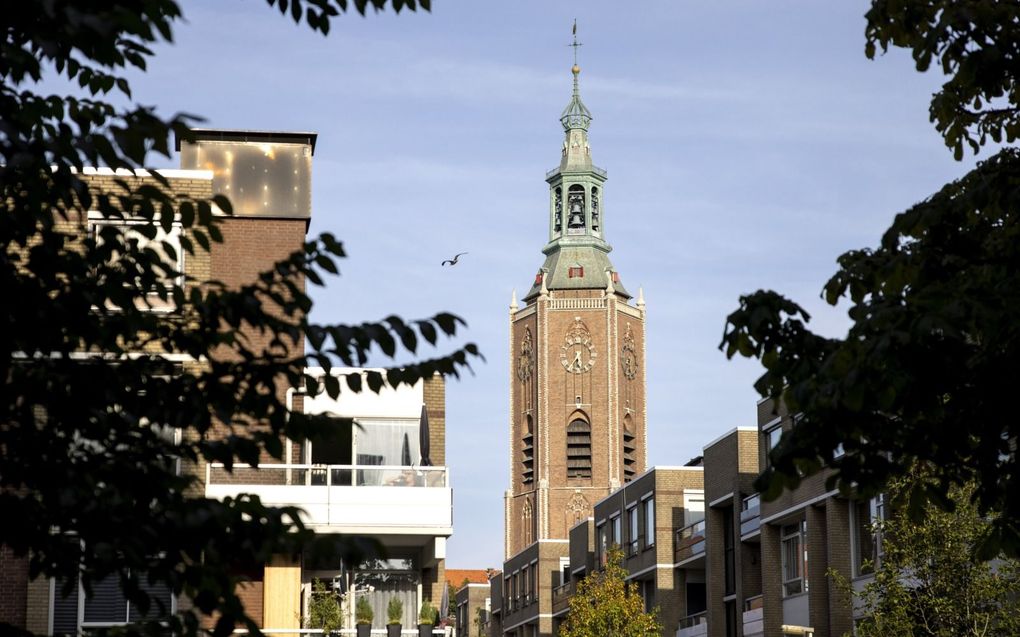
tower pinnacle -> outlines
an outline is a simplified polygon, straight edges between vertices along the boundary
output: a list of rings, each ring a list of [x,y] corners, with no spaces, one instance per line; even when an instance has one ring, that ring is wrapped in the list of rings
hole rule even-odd
[[[578,129],[586,132],[592,118],[591,114],[581,99],[579,89],[579,82],[580,68],[578,64],[578,48],[584,44],[577,41],[577,25],[575,19],[573,27],[573,41],[570,45],[574,51],[574,64],[571,71],[573,75],[573,91],[571,100],[561,115],[561,122],[565,131]]]
[[[523,301],[527,303],[548,293],[563,290],[587,290],[625,300],[630,298],[608,256],[612,248],[605,238],[604,186],[607,178],[606,171],[592,164],[588,129],[593,116],[581,99],[579,85],[580,67],[577,63],[577,48],[583,45],[577,40],[577,29],[575,20],[571,46],[574,50],[573,89],[570,101],[559,117],[565,133],[559,166],[545,174],[550,188],[549,241],[543,249],[546,259],[538,276]]]

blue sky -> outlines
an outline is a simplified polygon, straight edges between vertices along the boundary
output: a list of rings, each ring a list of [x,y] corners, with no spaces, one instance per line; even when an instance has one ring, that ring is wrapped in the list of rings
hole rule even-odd
[[[845,307],[829,310],[818,297],[840,253],[876,243],[895,214],[963,173],[971,162],[955,163],[928,122],[927,103],[940,78],[918,74],[903,51],[870,62],[863,56],[865,2],[770,1],[657,2],[435,1],[433,13],[343,17],[327,39],[295,26],[259,0],[184,4],[187,21],[132,85],[138,102],[204,115],[208,127],[318,131],[313,180],[313,233],[331,231],[344,240],[349,255],[340,278],[313,292],[319,322],[357,322],[396,313],[409,318],[450,310],[469,321],[466,338],[480,345],[488,361],[447,389],[447,454],[455,491],[455,535],[447,548],[450,568],[482,568],[502,562],[502,497],[508,483],[508,306],[513,288],[524,292],[541,262],[547,227],[545,171],[557,165],[563,133],[557,118],[570,95],[570,25],[579,22],[582,97],[595,116],[590,130],[593,159],[610,173],[604,194],[604,225],[615,265],[630,290],[643,286],[647,300],[649,464],[679,464],[700,453],[704,445],[734,426],[754,426],[756,364],[727,360],[717,349],[725,321],[741,294],[765,287],[780,290],[813,311],[816,328],[833,336],[845,329]],[[439,268],[441,259],[469,250],[456,268]]]

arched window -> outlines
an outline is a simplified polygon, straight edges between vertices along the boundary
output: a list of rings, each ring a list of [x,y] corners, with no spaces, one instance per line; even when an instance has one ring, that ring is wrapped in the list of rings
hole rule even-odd
[[[591,187],[591,222],[592,230],[596,232],[600,231],[600,201],[598,187]]]
[[[562,232],[562,214],[563,210],[562,189],[561,187],[556,187],[554,193],[554,232]]]
[[[568,206],[568,232],[573,231],[576,233],[582,231],[585,227],[586,223],[585,218],[585,194],[583,186],[575,184],[571,186],[568,191],[567,208]]]
[[[587,420],[581,417],[576,417],[567,425],[567,478],[592,478],[591,427]]]

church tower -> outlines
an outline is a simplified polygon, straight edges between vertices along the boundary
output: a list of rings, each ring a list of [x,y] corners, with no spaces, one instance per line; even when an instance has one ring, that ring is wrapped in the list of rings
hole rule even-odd
[[[604,191],[607,173],[592,163],[588,131],[593,116],[580,97],[579,82],[580,69],[574,58],[572,96],[560,118],[565,134],[559,166],[546,174],[549,191],[548,242],[542,250],[546,257],[521,305],[514,296],[510,309],[511,342],[510,441],[511,485],[505,496],[505,553],[508,558],[539,539],[565,539],[571,526],[591,515],[594,503],[646,469],[645,362],[645,305],[640,291],[635,306],[608,254],[612,248],[606,240],[607,218]]]

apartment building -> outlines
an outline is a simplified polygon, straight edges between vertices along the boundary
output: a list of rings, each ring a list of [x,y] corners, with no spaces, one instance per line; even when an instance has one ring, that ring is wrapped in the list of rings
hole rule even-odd
[[[759,523],[760,499],[752,483],[759,473],[758,428],[745,427],[732,430],[704,447],[706,515],[706,558],[709,572],[704,634],[714,637],[726,637],[741,634],[747,637],[762,636],[760,527]]]
[[[456,637],[488,637],[487,628],[491,606],[491,585],[486,581],[484,582],[469,582],[459,587],[455,594],[456,612],[455,630]]]
[[[375,608],[378,629],[385,623],[385,604],[395,595],[405,601],[405,627],[416,625],[419,605],[425,598],[437,605],[441,600],[446,540],[452,534],[452,495],[445,465],[445,392],[442,377],[433,377],[410,387],[373,394],[345,394],[338,400],[304,394],[301,388],[278,387],[279,396],[293,409],[336,416],[337,436],[316,442],[286,440],[283,462],[229,472],[217,465],[183,466],[202,478],[200,492],[216,498],[254,492],[269,504],[302,506],[307,524],[323,535],[373,537],[386,551],[355,564],[336,557],[275,556],[261,568],[245,567],[240,592],[250,615],[267,631],[302,629],[312,580],[318,578],[347,593],[345,610],[351,616],[355,597],[365,595]],[[197,130],[190,141],[178,141],[182,169],[159,171],[159,178],[144,171],[84,170],[83,178],[93,192],[116,192],[116,180],[165,188],[193,199],[208,199],[215,193],[226,193],[232,200],[234,213],[221,219],[223,241],[193,255],[179,248],[183,231],[175,226],[156,237],[177,244],[178,265],[188,278],[199,283],[215,279],[233,288],[254,281],[258,275],[303,246],[311,214],[311,180],[315,133]],[[4,549],[0,561],[0,619],[40,634],[76,634],[90,628],[119,625],[138,618],[113,581],[99,583],[89,597],[72,581],[70,593],[64,595],[64,582],[29,578],[24,561]],[[85,223],[67,220],[67,232],[93,231],[106,224],[121,224],[130,233],[132,220],[111,220],[89,215]],[[172,613],[190,603],[157,589],[152,591]],[[268,346],[268,335],[249,333],[252,349]],[[303,339],[283,344],[294,357],[304,352]],[[181,374],[203,363],[178,356]]]

